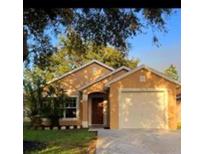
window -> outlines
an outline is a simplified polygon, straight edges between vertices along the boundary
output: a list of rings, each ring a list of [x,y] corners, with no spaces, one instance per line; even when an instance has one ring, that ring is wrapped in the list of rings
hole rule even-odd
[[[70,97],[66,99],[63,110],[63,118],[72,118],[70,119],[74,118],[77,118],[77,111],[78,113],[77,109],[78,105],[77,104],[77,97]]]

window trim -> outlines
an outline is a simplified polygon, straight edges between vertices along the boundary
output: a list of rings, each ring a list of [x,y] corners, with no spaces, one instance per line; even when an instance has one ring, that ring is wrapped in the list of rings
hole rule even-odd
[[[65,120],[78,120],[79,118],[79,110],[80,112],[79,105],[79,96],[77,95],[71,95],[68,97],[75,98],[76,98],[76,108],[74,107],[63,107],[63,117],[60,119]],[[66,109],[73,109],[71,108],[76,109],[76,116],[77,117],[73,118],[66,117],[66,111],[65,113]]]

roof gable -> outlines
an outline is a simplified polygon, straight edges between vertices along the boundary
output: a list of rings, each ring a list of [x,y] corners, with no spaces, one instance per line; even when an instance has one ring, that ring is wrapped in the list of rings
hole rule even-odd
[[[110,73],[103,76],[94,81],[87,84],[80,88],[79,87],[79,91],[81,91],[90,86],[100,81],[101,81],[106,78],[109,77],[114,74],[122,70],[130,71],[130,68],[123,66],[119,68]]]
[[[79,71],[84,68],[85,68],[90,65],[94,63],[95,63],[101,66],[106,68],[111,71],[115,71],[113,70],[115,69],[101,62],[96,60],[93,60],[88,63],[84,65],[82,65],[82,66],[75,69],[64,74],[59,77],[56,78],[52,80],[47,83],[48,84],[52,83],[61,79],[78,71]]]
[[[152,68],[145,65],[142,65],[125,74],[117,78],[112,80],[105,85],[107,87],[108,87],[113,83],[118,81],[126,77],[131,74],[136,72],[142,69],[144,69],[148,70],[153,73],[169,81],[178,85],[181,85],[181,83],[175,80],[160,72]]]

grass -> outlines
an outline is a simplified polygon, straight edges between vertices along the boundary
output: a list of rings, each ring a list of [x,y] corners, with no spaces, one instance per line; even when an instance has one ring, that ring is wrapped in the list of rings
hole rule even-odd
[[[88,149],[92,147],[92,151],[94,146],[90,144],[95,144],[96,137],[96,133],[94,132],[89,132],[88,129],[65,130],[33,130],[25,128],[24,127],[24,132],[23,136],[24,142],[30,143],[34,143],[30,145],[34,147],[32,147],[27,149],[24,149],[24,153],[29,153],[50,154],[60,153],[61,154],[81,154],[88,153]],[[36,147],[32,145],[40,145]]]

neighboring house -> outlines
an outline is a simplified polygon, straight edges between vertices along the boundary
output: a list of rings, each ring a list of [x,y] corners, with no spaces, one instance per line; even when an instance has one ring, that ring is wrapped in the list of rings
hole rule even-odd
[[[177,88],[180,87],[180,83],[149,67],[143,65],[131,70],[124,66],[117,69],[114,69],[98,61],[94,60],[80,67],[59,77],[48,83],[49,84],[58,83],[65,89],[69,99],[66,103],[65,107],[63,111],[63,116],[60,120],[60,126],[79,125],[85,128],[98,126],[103,127],[108,127],[112,129],[119,128],[168,128],[173,129],[177,128],[177,107],[176,100]]]

